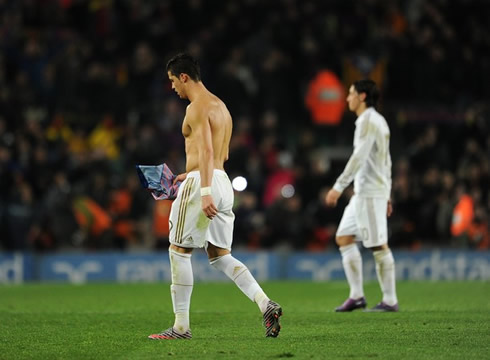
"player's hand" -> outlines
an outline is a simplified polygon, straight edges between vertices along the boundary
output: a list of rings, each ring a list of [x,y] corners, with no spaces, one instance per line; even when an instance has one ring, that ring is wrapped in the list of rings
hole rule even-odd
[[[393,208],[391,200],[388,200],[387,207],[387,217],[390,217],[391,216],[393,212]]]
[[[201,196],[202,208],[202,210],[206,216],[208,218],[211,220],[217,215],[218,211],[218,210],[215,205],[213,199],[211,195]]]
[[[331,189],[327,194],[325,199],[327,206],[334,207],[336,206],[341,193],[333,189]]]
[[[187,173],[183,173],[178,175],[174,178],[173,183],[174,186],[178,181],[182,182],[186,179],[187,175]]]

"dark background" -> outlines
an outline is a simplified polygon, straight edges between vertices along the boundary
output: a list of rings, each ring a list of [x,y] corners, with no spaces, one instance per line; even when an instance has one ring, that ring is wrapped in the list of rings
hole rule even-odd
[[[416,249],[435,246],[488,249],[490,146],[489,117],[490,29],[487,25],[490,2],[474,0],[355,1],[297,0],[268,1],[250,0],[205,1],[195,0],[144,1],[132,0],[17,0],[0,0],[0,249],[46,251],[61,249],[156,249],[168,247],[166,223],[169,202],[156,202],[139,185],[134,165],[167,163],[175,173],[184,172],[185,164],[181,125],[187,102],[176,98],[166,77],[165,64],[169,57],[180,51],[187,51],[199,59],[205,86],[224,100],[234,118],[234,135],[226,168],[231,178],[240,175],[249,180],[246,191],[236,193],[235,248],[277,248],[319,250],[334,248],[334,232],[351,191],[347,191],[336,209],[326,209],[322,199],[343,168],[351,150],[355,115],[346,111],[339,125],[316,125],[304,103],[309,83],[320,70],[334,71],[347,90],[354,79],[368,77],[375,79],[383,92],[379,108],[392,128],[393,196],[395,212],[390,221],[390,246]],[[454,209],[464,194],[471,200],[474,215],[462,234],[451,233]],[[283,184],[293,184],[294,194],[277,195]]]

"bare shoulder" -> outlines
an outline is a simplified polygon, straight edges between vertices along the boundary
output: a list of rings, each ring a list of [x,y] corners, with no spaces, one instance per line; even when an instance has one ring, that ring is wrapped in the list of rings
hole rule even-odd
[[[224,102],[219,98],[213,94],[210,94],[210,96],[203,99],[202,100],[202,104],[200,105],[203,112],[208,113],[206,114],[210,117],[215,117],[221,115],[224,113],[228,112],[228,110]]]
[[[223,101],[216,96],[212,94],[202,97],[197,99],[187,106],[186,116],[191,124],[196,124],[196,122],[200,122],[206,119],[210,119],[212,120],[224,118],[230,116],[227,108]]]
[[[196,100],[187,106],[186,115],[186,119],[192,124],[194,124],[206,116],[207,109],[206,108],[206,104],[199,100]]]
[[[215,116],[222,117],[226,118],[231,116],[228,109],[226,105],[221,99],[214,95],[213,96],[209,104],[210,108],[210,113]]]

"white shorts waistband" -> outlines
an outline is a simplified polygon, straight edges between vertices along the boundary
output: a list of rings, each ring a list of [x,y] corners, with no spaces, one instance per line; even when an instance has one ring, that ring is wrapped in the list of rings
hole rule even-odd
[[[200,178],[200,171],[196,170],[197,171],[192,171],[187,174],[187,177],[196,178]],[[218,169],[214,169],[213,174],[219,175],[223,175],[227,176],[226,172],[224,170]]]

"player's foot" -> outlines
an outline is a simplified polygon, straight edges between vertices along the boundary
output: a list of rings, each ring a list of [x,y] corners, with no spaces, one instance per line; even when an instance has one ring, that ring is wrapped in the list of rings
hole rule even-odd
[[[355,309],[366,308],[367,303],[365,297],[360,297],[362,298],[355,299],[349,298],[340,306],[335,309],[336,312],[349,312],[355,310]]]
[[[389,305],[383,302],[381,302],[377,304],[377,305],[370,309],[364,310],[367,312],[398,312],[399,310],[399,308],[398,303],[393,305]]]
[[[281,327],[279,319],[282,315],[282,309],[280,305],[270,300],[269,300],[267,304],[267,308],[263,315],[263,323],[266,329],[266,337],[278,337]]]
[[[190,329],[188,330],[183,334],[181,334],[175,331],[173,327],[170,328],[158,334],[153,334],[148,336],[149,339],[156,340],[164,340],[183,339],[190,339],[192,338],[192,334]]]

